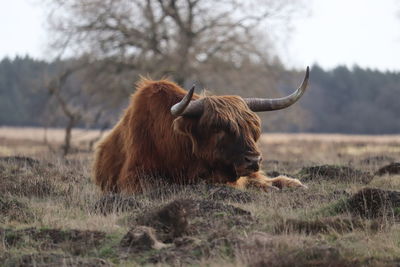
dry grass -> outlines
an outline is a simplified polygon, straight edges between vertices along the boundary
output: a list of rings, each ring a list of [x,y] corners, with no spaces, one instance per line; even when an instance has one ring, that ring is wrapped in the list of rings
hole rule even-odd
[[[264,170],[297,175],[303,167],[328,164],[347,167],[369,173],[374,179],[367,185],[350,178],[344,173],[339,177],[319,175],[306,182],[310,189],[303,191],[286,189],[279,192],[236,191],[228,188],[203,185],[192,187],[166,187],[147,195],[121,199],[114,196],[109,198],[99,211],[101,195],[90,179],[92,153],[84,150],[68,156],[67,161],[49,152],[43,141],[43,129],[0,128],[0,261],[7,266],[81,265],[90,266],[158,264],[165,265],[181,265],[240,266],[244,265],[257,266],[271,265],[280,266],[355,266],[359,265],[382,266],[394,266],[400,262],[400,227],[398,223],[400,208],[396,203],[390,206],[393,210],[375,218],[364,218],[351,213],[344,205],[350,197],[366,186],[400,191],[400,176],[395,174],[373,175],[379,168],[387,164],[400,161],[400,136],[363,136],[292,134],[265,134],[260,141],[265,159]],[[161,249],[125,247],[120,244],[128,230],[142,224],[155,227],[158,241],[168,245]],[[76,131],[74,145],[84,147],[89,140],[96,137],[97,131]],[[58,130],[48,130],[47,137],[54,146],[62,142],[62,132]],[[19,159],[4,160],[8,156],[28,156],[38,160],[30,162]],[[86,236],[95,238],[89,243]],[[168,205],[168,213],[162,208]],[[166,215],[170,219],[163,221]],[[174,223],[175,216],[179,223]]]

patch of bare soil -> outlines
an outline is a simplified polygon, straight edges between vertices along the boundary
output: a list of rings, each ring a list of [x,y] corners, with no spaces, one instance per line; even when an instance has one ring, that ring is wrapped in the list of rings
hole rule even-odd
[[[385,190],[376,188],[364,188],[352,196],[348,199],[344,208],[348,211],[355,215],[358,215],[367,218],[375,218],[383,216],[395,217],[400,218],[400,192],[398,191]]]
[[[26,228],[28,229],[15,230],[11,229],[0,229],[0,235],[6,247],[22,247],[28,244],[40,250],[46,250],[61,249],[75,255],[81,255],[85,254],[90,250],[100,245],[105,239],[105,233],[97,231],[68,230],[48,229]]]
[[[400,162],[394,162],[379,169],[376,173],[376,175],[393,174],[400,174]]]
[[[351,183],[349,182],[368,184],[374,177],[369,173],[354,169],[350,167],[345,166],[327,165],[321,165],[319,166],[306,167],[301,169],[299,173],[294,177],[298,177],[301,181],[337,181]]]
[[[12,198],[6,197],[1,197],[0,195],[0,222],[5,223],[3,222],[10,221],[14,221],[22,223],[28,223],[32,221],[33,221],[34,217],[33,213],[26,204],[22,202]]]
[[[377,230],[375,224],[364,221],[357,217],[350,217],[346,218],[340,217],[328,217],[324,218],[309,220],[291,219],[283,220],[275,226],[275,232],[279,234],[297,233],[310,235],[322,233],[324,234],[332,232],[343,234],[343,233],[350,232],[356,229],[360,229],[364,230],[366,229]]]
[[[26,254],[19,257],[9,258],[3,262],[4,266],[35,267],[63,266],[82,266],[86,267],[109,266],[114,266],[105,260],[97,258],[84,258],[60,254],[50,253],[36,253],[34,254]]]

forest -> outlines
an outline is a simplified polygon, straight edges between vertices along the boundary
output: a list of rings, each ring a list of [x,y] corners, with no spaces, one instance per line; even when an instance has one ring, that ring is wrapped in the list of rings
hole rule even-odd
[[[310,85],[304,97],[296,105],[294,115],[290,111],[282,111],[277,115],[270,113],[263,114],[263,131],[274,132],[299,132],[365,134],[391,134],[400,132],[400,121],[398,117],[400,110],[397,97],[400,93],[400,72],[383,72],[369,69],[365,69],[355,66],[351,68],[340,66],[330,70],[325,70],[317,65],[311,67]],[[58,70],[63,68],[67,61],[47,62],[26,57],[5,58],[0,61],[0,126],[64,127],[68,120],[56,96],[50,87],[52,79],[58,75]],[[140,77],[133,73],[131,77],[125,77],[124,85],[118,89],[115,84],[96,83],[96,92],[107,92],[114,89],[114,97],[110,97],[108,93],[97,95],[92,93],[81,95],[87,88],[81,75],[72,75],[63,90],[64,101],[75,111],[81,113],[75,127],[94,128],[109,127],[117,121],[118,117],[127,104],[130,94],[134,92],[135,84]],[[274,96],[267,96],[269,91],[265,90],[265,97],[274,97],[278,95],[284,95],[293,91],[301,80],[302,71],[287,70],[278,65],[271,68],[276,74],[270,90],[276,91]],[[229,82],[224,89],[215,82],[200,81],[196,81],[201,87],[208,88],[211,93],[222,94],[258,95],[263,92],[263,88],[257,88],[256,92],[248,91],[244,88],[236,89]],[[101,99],[97,103],[92,105],[91,98]]]

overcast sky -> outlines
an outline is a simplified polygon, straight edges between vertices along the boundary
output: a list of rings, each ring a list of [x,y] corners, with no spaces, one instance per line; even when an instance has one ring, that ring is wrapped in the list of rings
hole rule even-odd
[[[296,19],[295,28],[288,43],[280,49],[280,56],[287,65],[301,68],[316,63],[325,68],[331,68],[339,64],[344,64],[351,67],[356,64],[363,67],[377,68],[381,70],[400,70],[400,3],[396,0],[305,0],[311,7],[311,13],[309,17]],[[33,5],[36,0],[0,0],[0,57],[28,54],[36,58],[46,58],[46,43],[45,18],[42,9]]]

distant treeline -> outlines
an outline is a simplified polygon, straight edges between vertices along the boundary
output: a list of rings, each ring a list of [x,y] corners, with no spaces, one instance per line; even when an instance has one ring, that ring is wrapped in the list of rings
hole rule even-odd
[[[341,66],[329,71],[315,65],[311,68],[310,87],[299,103],[306,112],[307,124],[300,130],[308,132],[341,133],[374,134],[385,134],[400,133],[400,106],[399,102],[400,88],[400,72],[384,72],[356,67],[351,69]],[[46,88],[46,83],[53,70],[61,63],[50,63],[33,59],[29,57],[17,57],[13,59],[6,58],[0,61],[0,126],[62,126],[62,116],[57,120],[48,121],[48,113],[52,111],[48,107],[50,97]],[[293,75],[299,75],[286,70],[282,77]],[[119,111],[110,111],[111,113],[118,115]],[[284,80],[279,84],[285,84]],[[120,105],[126,105],[126,101]],[[117,115],[113,115],[117,121]],[[101,124],[100,120],[97,126]]]
[[[50,67],[49,63],[42,61],[34,60],[28,57],[17,57],[12,60],[8,58],[3,59],[0,63],[0,126],[41,126],[43,122],[41,118],[44,113],[47,101],[49,97],[43,87],[43,73]]]
[[[327,72],[318,66],[313,66],[311,73],[311,86],[303,100],[303,107],[307,109],[310,115],[310,127],[306,130],[311,132],[344,133],[387,134],[400,133],[400,104],[399,100],[400,90],[400,72],[384,72],[356,67],[350,69],[341,66]]]

